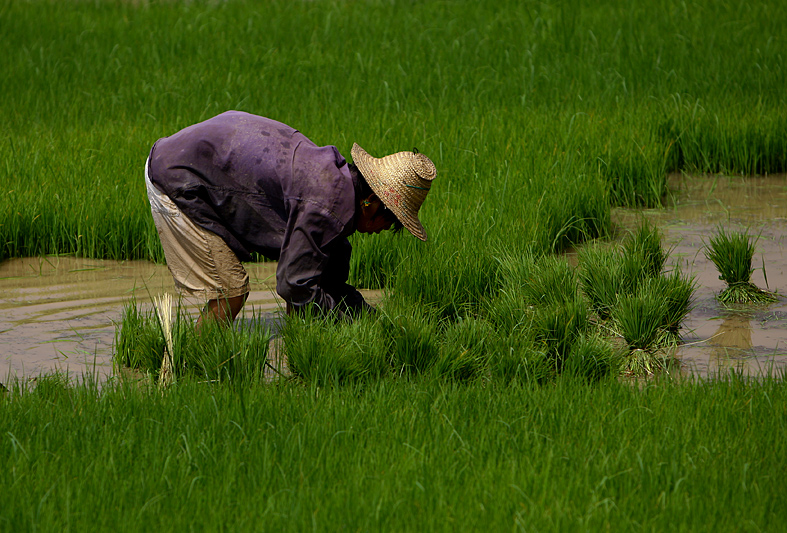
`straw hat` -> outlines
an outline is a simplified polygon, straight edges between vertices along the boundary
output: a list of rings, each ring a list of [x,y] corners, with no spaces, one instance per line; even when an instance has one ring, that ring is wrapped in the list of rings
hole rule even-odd
[[[372,157],[356,143],[352,146],[351,154],[354,162],[375,194],[381,199],[386,208],[390,209],[404,226],[416,237],[423,241],[427,239],[426,232],[417,215],[436,175],[436,168],[429,158],[418,152],[400,152],[380,158]]]

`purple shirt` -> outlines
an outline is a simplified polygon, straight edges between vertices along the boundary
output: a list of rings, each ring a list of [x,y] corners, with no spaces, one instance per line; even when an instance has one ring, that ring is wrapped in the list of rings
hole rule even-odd
[[[249,261],[251,251],[279,261],[277,272],[277,292],[295,307],[314,302],[324,310],[335,309],[342,301],[352,309],[366,305],[359,293],[347,283],[351,250],[347,237],[355,231],[356,197],[359,186],[344,158],[334,146],[319,147],[295,129],[273,120],[237,111],[228,111],[156,142],[151,151],[149,172],[151,181],[175,203],[196,224],[220,236],[242,261]]]

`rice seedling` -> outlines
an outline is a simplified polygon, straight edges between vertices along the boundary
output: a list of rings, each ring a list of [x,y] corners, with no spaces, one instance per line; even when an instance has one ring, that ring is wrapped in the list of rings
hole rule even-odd
[[[115,364],[135,369],[155,378],[161,386],[165,386],[183,375],[191,375],[210,381],[222,381],[251,382],[263,379],[271,334],[267,328],[258,326],[256,321],[240,322],[231,328],[211,321],[204,321],[199,330],[195,330],[193,318],[178,304],[173,307],[172,298],[155,298],[153,308],[144,311],[134,300],[125,305],[121,322],[115,330]]]
[[[644,274],[648,277],[655,277],[661,274],[663,268],[670,253],[662,248],[662,237],[661,233],[655,225],[650,224],[644,217],[640,222],[636,230],[627,238],[622,242],[623,255],[630,257],[642,256],[644,263]]]
[[[772,293],[759,288],[751,282],[751,276],[753,272],[752,261],[758,237],[753,239],[746,230],[741,232],[727,232],[720,225],[715,236],[711,237],[704,250],[706,258],[713,262],[720,274],[719,279],[726,282],[727,286],[716,298],[723,304],[751,304],[770,303],[776,300],[776,296]]]
[[[296,377],[319,386],[334,385],[341,385],[373,379],[380,379],[390,372],[388,340],[382,329],[382,322],[373,316],[362,316],[350,323],[338,322],[332,317],[317,316],[310,308],[302,316],[289,316],[282,331],[289,370]]]
[[[532,333],[536,348],[543,351],[549,356],[557,373],[562,371],[564,362],[577,338],[588,329],[588,311],[584,301],[578,299],[573,301],[536,308],[533,313],[532,324]]]
[[[582,334],[573,344],[563,364],[563,375],[572,376],[588,382],[596,382],[612,376],[618,376],[623,360],[622,354],[609,341],[598,334]]]
[[[496,333],[487,321],[475,318],[465,318],[450,325],[446,328],[440,348],[440,355],[434,366],[434,371],[436,375],[462,381],[468,381],[480,377],[488,368],[490,352],[494,348],[496,341]]]

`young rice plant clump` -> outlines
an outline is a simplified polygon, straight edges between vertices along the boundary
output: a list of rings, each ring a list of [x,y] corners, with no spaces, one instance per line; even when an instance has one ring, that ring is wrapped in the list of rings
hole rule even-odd
[[[720,274],[719,278],[727,283],[727,287],[716,297],[720,303],[727,304],[768,303],[776,301],[776,296],[772,293],[759,288],[751,282],[751,276],[753,272],[752,261],[757,240],[752,238],[747,231],[739,232],[727,232],[720,226],[715,236],[711,237],[709,243],[705,247],[705,255],[716,267]]]

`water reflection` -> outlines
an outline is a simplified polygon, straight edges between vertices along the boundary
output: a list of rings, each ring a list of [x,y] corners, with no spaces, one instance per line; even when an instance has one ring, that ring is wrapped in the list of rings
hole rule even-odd
[[[710,339],[708,343],[711,347],[715,365],[719,370],[728,369],[744,370],[746,363],[746,358],[753,354],[752,327],[752,318],[746,313],[732,313],[723,317],[722,321],[717,330]]]

